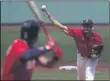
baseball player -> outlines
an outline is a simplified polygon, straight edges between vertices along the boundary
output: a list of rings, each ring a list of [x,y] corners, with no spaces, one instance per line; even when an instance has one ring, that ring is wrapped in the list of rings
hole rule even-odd
[[[39,23],[33,20],[28,20],[22,23],[24,24],[21,25],[21,29],[20,33],[21,33],[20,39],[16,39],[9,47],[7,51],[5,59],[3,64],[1,78],[3,80],[26,80],[30,81],[32,77],[32,72],[33,72],[35,67],[35,63],[38,62],[47,67],[51,67],[59,61],[62,55],[62,52],[60,48],[58,48],[54,39],[49,40],[45,46],[41,46],[37,48],[34,47],[35,42],[37,41],[40,29],[40,27]],[[51,52],[54,53],[52,58],[50,60],[43,55],[47,53],[47,52]]]
[[[93,24],[92,20],[88,19],[87,20],[83,20],[82,27],[82,29],[75,29],[71,27],[68,27],[63,25],[53,18],[50,14],[46,9],[47,8],[43,8],[42,10],[44,14],[51,22],[62,30],[68,35],[73,38],[74,38],[77,48],[77,68],[78,80],[94,80],[95,74],[96,65],[98,64],[99,57],[101,56],[102,48],[103,50],[103,45],[101,37],[95,32],[92,31],[93,25]]]

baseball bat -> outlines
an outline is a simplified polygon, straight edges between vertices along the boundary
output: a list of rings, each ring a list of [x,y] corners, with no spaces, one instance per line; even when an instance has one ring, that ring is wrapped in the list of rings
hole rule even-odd
[[[35,4],[34,0],[29,0],[28,3],[29,6],[34,14],[36,18],[40,23],[41,27],[43,30],[47,38],[47,39],[51,39],[51,37],[48,33],[42,19],[38,9],[36,3]]]

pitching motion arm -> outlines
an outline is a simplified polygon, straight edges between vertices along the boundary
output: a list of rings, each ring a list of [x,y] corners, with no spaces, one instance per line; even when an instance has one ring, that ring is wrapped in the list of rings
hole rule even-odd
[[[67,27],[61,24],[61,23],[54,19],[54,17],[46,10],[46,6],[44,4],[42,7],[42,11],[45,17],[46,17],[55,25],[61,29],[63,29],[63,31],[67,32]]]

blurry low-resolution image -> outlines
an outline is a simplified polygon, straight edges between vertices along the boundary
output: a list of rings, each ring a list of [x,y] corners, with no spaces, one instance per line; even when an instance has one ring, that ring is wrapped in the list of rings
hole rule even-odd
[[[35,80],[35,81],[42,80],[78,80],[80,81],[109,80],[110,75],[109,74],[109,56],[110,52],[109,47],[109,11],[109,0],[1,0],[1,80],[26,80],[30,81]]]

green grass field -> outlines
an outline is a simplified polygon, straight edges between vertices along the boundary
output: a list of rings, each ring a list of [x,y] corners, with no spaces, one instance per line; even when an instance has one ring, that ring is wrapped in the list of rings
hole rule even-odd
[[[66,71],[60,72],[41,72],[35,71],[33,75],[32,81],[33,80],[77,80],[77,73],[75,72],[64,72]],[[96,72],[96,75],[95,80],[109,80],[109,72]]]
[[[72,61],[76,61],[76,46],[72,38],[71,38],[62,32],[61,30],[55,29],[50,28],[49,31],[49,33],[53,36],[51,37],[55,38],[59,46],[62,48],[63,52],[63,56],[62,60],[63,62]],[[58,72],[41,72],[36,70],[33,75],[33,78],[31,79],[36,80],[36,79],[43,80],[76,80],[77,78],[77,73],[75,72],[64,72],[66,71]],[[6,28],[2,28],[1,33],[1,62],[2,64],[5,53],[6,50],[10,44],[11,43],[16,39],[19,38],[20,35],[19,28],[14,28],[10,27],[12,28],[8,27],[9,28],[4,27]],[[105,46],[102,57],[101,56],[100,61],[105,62],[107,63],[109,59],[110,50],[109,49],[110,46],[109,45],[110,38],[109,37],[109,28],[105,27],[107,28],[97,28],[96,30],[101,36],[103,40]],[[97,71],[96,74],[96,80],[109,80],[109,72]],[[46,43],[46,39],[44,33],[41,31],[40,33],[39,40],[42,45],[44,45]]]

